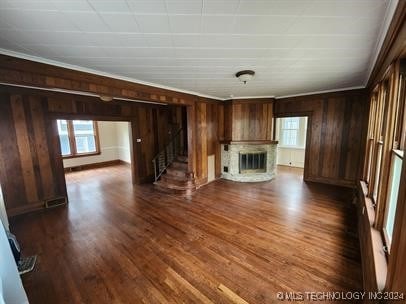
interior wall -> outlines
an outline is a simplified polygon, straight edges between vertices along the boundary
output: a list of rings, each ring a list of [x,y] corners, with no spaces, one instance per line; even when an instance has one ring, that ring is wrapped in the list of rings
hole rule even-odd
[[[274,136],[273,131],[273,98],[256,98],[254,99],[239,99],[226,101],[221,103],[219,111],[221,126],[219,130],[219,134],[220,140],[229,141],[260,141],[273,140]]]
[[[97,122],[98,128],[98,134],[100,146],[100,154],[96,155],[71,158],[67,158],[63,159],[64,168],[68,168],[82,165],[106,162],[116,160],[121,160],[129,163],[131,162],[128,122],[99,121]]]
[[[195,146],[193,153],[195,154],[196,162],[196,174],[195,178],[197,186],[201,186],[214,179],[220,177],[221,173],[220,168],[221,164],[220,153],[219,130],[219,103],[210,99],[204,98],[199,98],[196,103],[195,110],[195,120],[193,125],[195,137],[195,140],[191,142]]]
[[[134,140],[130,142],[131,150],[134,151],[132,165],[133,183],[150,182],[154,175],[152,159],[158,152],[158,144],[164,140],[155,130],[159,127],[155,124],[166,124],[166,121],[153,120],[158,110],[168,108],[163,106],[124,102],[104,103],[95,98],[64,93],[55,93],[36,90],[10,87],[0,85],[0,177],[7,214],[11,216],[43,208],[46,200],[66,197],[66,185],[57,128],[56,119],[80,119],[130,121],[131,136]]]
[[[339,92],[284,98],[276,100],[274,109],[276,117],[309,116],[305,163],[304,180],[353,187],[360,176],[361,159],[366,129],[366,125],[368,104],[365,90],[352,90]]]
[[[117,154],[117,159],[118,159],[127,163],[131,163],[130,137],[130,127],[128,122],[115,122],[116,130],[117,142],[116,140]]]

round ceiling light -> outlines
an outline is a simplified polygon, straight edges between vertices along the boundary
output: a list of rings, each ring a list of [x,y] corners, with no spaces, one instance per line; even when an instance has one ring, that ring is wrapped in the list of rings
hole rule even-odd
[[[240,71],[235,74],[236,77],[245,84],[247,83],[247,81],[251,80],[255,74],[255,72],[251,70],[242,70],[244,71]]]

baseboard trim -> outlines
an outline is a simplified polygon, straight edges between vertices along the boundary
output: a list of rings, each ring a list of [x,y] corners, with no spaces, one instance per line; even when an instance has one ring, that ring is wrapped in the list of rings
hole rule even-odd
[[[99,162],[88,164],[81,165],[69,167],[64,168],[65,173],[80,171],[85,170],[93,169],[111,166],[123,164],[123,165],[127,165],[130,166],[131,164],[119,159],[117,159],[115,160],[107,161],[103,162]]]

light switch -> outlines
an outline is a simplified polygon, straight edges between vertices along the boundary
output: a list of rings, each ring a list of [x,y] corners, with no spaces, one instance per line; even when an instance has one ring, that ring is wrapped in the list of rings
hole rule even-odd
[[[142,141],[141,138],[137,138],[136,141],[136,142],[140,143]]]

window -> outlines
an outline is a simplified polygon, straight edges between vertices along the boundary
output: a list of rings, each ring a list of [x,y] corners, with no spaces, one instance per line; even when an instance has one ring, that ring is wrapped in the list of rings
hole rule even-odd
[[[388,190],[386,194],[386,201],[383,228],[383,233],[389,253],[391,246],[397,205],[403,159],[404,154],[403,150],[405,147],[405,141],[404,143],[405,133],[406,117],[404,116],[405,110],[405,89],[406,87],[404,74],[400,73],[399,78],[399,82],[397,100],[394,100],[394,107],[393,107],[395,118],[393,130],[393,139],[390,163],[390,170],[388,182]]]
[[[94,154],[98,154],[99,150],[99,144],[97,134],[97,123],[93,121],[87,120],[57,120],[58,131],[59,135],[61,148],[61,152],[63,157],[74,157]]]
[[[377,206],[381,189],[382,179],[382,162],[384,146],[387,144],[385,134],[388,120],[387,115],[389,104],[389,80],[386,80],[379,89],[378,94],[374,94],[371,105],[374,109],[374,117],[372,118],[376,121],[369,125],[372,138],[374,143],[371,153],[373,152],[373,160],[371,166],[368,170],[370,175],[367,177],[369,192],[369,196],[372,197],[375,206]]]
[[[294,147],[299,145],[298,141],[299,125],[300,118],[298,117],[290,117],[288,118],[282,118],[281,121],[281,134],[280,138],[282,147],[283,146],[290,146]]]
[[[402,163],[403,157],[403,151],[398,150],[393,154],[389,183],[389,188],[387,200],[386,211],[384,225],[384,234],[386,241],[387,246],[389,250],[391,244],[394,225],[398,195],[400,183]]]

